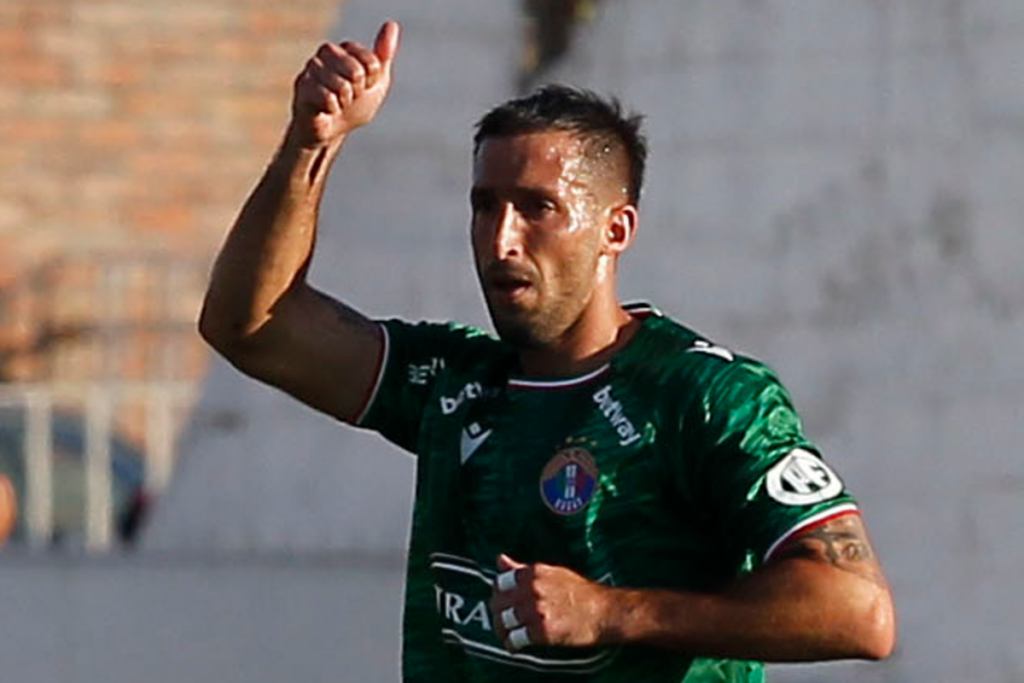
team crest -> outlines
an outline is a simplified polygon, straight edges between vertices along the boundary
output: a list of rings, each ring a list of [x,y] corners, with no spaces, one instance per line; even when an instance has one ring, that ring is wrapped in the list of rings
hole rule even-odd
[[[556,453],[543,469],[540,481],[540,494],[547,507],[556,514],[567,516],[575,514],[585,509],[591,501],[596,490],[598,479],[598,471],[593,458],[588,451],[580,447],[569,447]]]

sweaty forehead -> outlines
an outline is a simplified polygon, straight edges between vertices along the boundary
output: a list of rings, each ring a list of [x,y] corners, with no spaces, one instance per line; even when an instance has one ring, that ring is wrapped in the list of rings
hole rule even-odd
[[[556,131],[509,136],[486,138],[482,142],[474,158],[473,173],[475,186],[500,186],[512,184],[584,183],[588,181],[583,144],[571,133]]]
[[[628,181],[623,170],[627,162],[621,151],[602,147],[596,150],[570,131],[545,131],[512,136],[484,138],[474,158],[473,173],[473,186],[478,188],[521,187],[546,187],[554,191],[565,191],[588,196],[610,205],[615,205],[628,198]]]

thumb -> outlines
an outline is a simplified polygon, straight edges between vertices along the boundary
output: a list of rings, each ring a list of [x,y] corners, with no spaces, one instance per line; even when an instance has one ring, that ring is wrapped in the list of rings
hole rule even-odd
[[[497,559],[497,565],[498,569],[504,571],[526,567],[526,565],[515,560],[502,552]]]
[[[397,53],[399,44],[401,29],[399,24],[394,21],[387,21],[382,26],[376,38],[374,46],[374,52],[386,68],[390,68],[391,63]]]

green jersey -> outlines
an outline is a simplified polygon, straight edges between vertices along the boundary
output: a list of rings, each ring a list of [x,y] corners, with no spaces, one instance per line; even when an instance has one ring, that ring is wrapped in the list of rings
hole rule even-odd
[[[385,352],[374,393],[359,423],[418,456],[415,500],[406,589],[403,666],[405,681],[426,682],[632,681],[690,683],[763,681],[760,663],[699,659],[666,650],[637,646],[586,649],[529,647],[509,653],[496,636],[488,608],[499,552],[527,563],[540,562],[567,567],[595,581],[622,587],[709,591],[765,561],[777,545],[799,529],[856,509],[838,477],[823,463],[804,434],[788,394],[766,366],[721,348],[648,308],[630,308],[643,322],[633,338],[606,366],[577,378],[543,381],[518,377],[518,358],[513,348],[475,329],[454,325],[385,321]]]

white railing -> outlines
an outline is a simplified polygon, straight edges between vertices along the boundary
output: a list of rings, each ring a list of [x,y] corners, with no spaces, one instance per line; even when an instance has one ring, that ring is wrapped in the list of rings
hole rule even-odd
[[[113,546],[112,443],[118,406],[129,403],[143,406],[145,419],[143,453],[144,488],[149,495],[159,494],[168,484],[173,470],[176,432],[175,413],[191,405],[197,392],[195,383],[179,381],[150,381],[146,382],[95,382],[0,384],[0,408],[23,410],[24,436],[22,446],[25,485],[21,507],[27,541],[31,547],[42,548],[50,544],[54,529],[54,446],[52,437],[55,404],[79,414],[84,425],[84,543],[88,551],[105,551]]]

